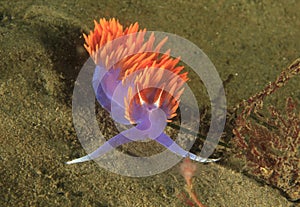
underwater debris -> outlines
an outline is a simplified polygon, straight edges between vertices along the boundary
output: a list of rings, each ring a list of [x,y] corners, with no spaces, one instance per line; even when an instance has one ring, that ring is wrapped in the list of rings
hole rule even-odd
[[[267,107],[269,112],[269,116],[260,115],[263,109],[263,99],[285,85],[289,79],[300,73],[300,59],[297,60],[287,68],[283,70],[275,82],[269,84],[265,89],[251,97],[247,101],[243,101],[236,110],[243,109],[238,114],[235,123],[235,127],[233,130],[234,137],[232,140],[236,152],[236,156],[244,158],[245,164],[245,171],[256,178],[281,190],[290,200],[295,201],[300,200],[300,155],[299,151],[300,147],[300,113],[297,109],[297,103],[291,98],[286,98],[286,105],[283,110],[279,110],[272,106]]]
[[[192,206],[205,207],[205,205],[201,203],[197,197],[196,193],[194,192],[193,187],[192,179],[196,171],[197,166],[195,165],[197,164],[193,163],[189,157],[185,157],[180,165],[180,172],[181,174],[184,178],[186,183],[185,188],[186,191],[191,199],[187,198],[187,197],[183,192],[179,198],[184,201],[187,205]]]

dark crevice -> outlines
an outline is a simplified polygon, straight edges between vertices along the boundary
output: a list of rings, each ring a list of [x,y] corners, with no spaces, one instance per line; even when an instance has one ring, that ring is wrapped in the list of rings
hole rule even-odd
[[[51,27],[43,27],[39,28],[40,32],[40,38],[45,48],[51,59],[53,64],[53,68],[57,73],[61,75],[61,79],[64,83],[64,87],[63,92],[64,102],[71,106],[71,99],[73,91],[74,83],[80,70],[84,63],[88,58],[88,53],[84,52],[83,45],[83,41],[81,28],[68,25],[58,25],[60,26],[55,25]]]

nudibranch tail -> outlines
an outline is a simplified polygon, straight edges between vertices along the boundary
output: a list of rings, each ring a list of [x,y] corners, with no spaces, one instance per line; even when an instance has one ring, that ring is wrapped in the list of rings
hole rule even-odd
[[[158,44],[155,44],[155,36],[153,32],[146,41],[146,29],[139,29],[138,23],[131,24],[129,27],[124,28],[115,18],[108,20],[101,18],[99,22],[95,21],[95,28],[88,35],[84,35],[85,42],[84,46],[95,63],[96,67],[94,72],[92,85],[97,99],[101,106],[109,112],[114,121],[124,124],[136,124],[136,125],[112,138],[106,142],[95,151],[83,157],[67,162],[67,164],[71,164],[95,159],[120,145],[133,141],[142,140],[150,138],[158,142],[173,152],[182,157],[189,157],[195,161],[204,162],[211,162],[216,160],[199,157],[183,149],[164,133],[166,123],[176,116],[176,112],[180,103],[180,97],[184,90],[184,85],[188,79],[188,73],[183,71],[184,67],[179,65],[180,57],[174,58],[170,56],[170,50],[161,53],[161,49],[167,41],[167,38],[162,39]]]

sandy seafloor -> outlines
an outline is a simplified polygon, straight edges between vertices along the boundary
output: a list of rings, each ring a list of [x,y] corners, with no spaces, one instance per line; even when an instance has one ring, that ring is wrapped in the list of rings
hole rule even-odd
[[[0,181],[0,206],[115,206],[131,207],[136,206],[185,206],[176,196],[184,191],[184,182],[176,166],[160,174],[143,178],[131,178],[112,173],[91,162],[75,165],[67,165],[63,162],[86,154],[78,140],[72,124],[72,92],[77,75],[88,56],[83,47],[82,31],[86,33],[93,28],[93,19],[116,17],[125,25],[138,21],[142,28],[155,31],[162,31],[177,34],[193,42],[205,52],[215,65],[223,81],[230,75],[235,76],[225,87],[229,108],[263,88],[269,81],[273,81],[283,68],[299,57],[300,45],[299,37],[300,31],[300,1],[295,0],[281,1],[175,1],[168,0],[160,1],[111,1],[89,0],[63,1],[59,0],[43,1],[24,0],[20,1],[0,0],[0,7]],[[224,160],[220,163],[206,164],[197,164],[198,168],[197,175],[194,181],[194,186],[201,202],[210,207],[229,206],[227,207],[298,206],[290,202],[276,189],[258,182],[244,175],[237,168],[233,169],[230,161]],[[300,103],[299,77],[295,77],[284,89],[268,99],[272,103],[280,106],[284,101],[283,97],[292,96]],[[114,134],[112,122],[107,122],[105,136],[110,137]],[[145,145],[137,151],[152,151],[151,147]]]

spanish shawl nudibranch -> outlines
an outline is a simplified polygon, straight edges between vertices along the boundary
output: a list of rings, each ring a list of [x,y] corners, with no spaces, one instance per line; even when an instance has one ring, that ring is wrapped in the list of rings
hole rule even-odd
[[[176,111],[179,105],[179,99],[184,90],[183,85],[188,79],[187,72],[182,73],[184,66],[177,66],[180,58],[173,58],[169,55],[170,51],[160,55],[160,49],[168,39],[164,39],[154,48],[155,38],[153,32],[147,42],[144,40],[146,29],[140,31],[138,23],[132,24],[125,29],[115,18],[109,20],[101,19],[99,23],[95,21],[95,28],[87,37],[84,33],[85,43],[85,47],[96,64],[92,84],[97,100],[111,115],[114,120],[123,124],[134,124],[133,127],[120,133],[107,141],[101,146],[93,152],[83,157],[67,162],[67,164],[77,163],[96,159],[117,146],[133,141],[143,140],[150,138],[156,141],[178,155],[184,157],[188,157],[193,160],[201,162],[212,162],[217,160],[200,157],[181,148],[164,132],[167,122],[177,115]],[[117,41],[116,45],[109,45],[113,41]],[[122,41],[117,42],[121,37]]]

